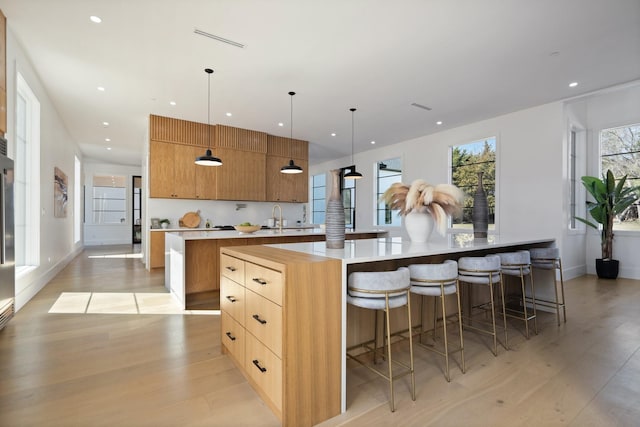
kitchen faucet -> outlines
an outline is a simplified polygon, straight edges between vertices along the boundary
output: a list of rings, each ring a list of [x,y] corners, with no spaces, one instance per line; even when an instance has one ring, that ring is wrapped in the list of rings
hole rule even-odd
[[[274,220],[275,223],[276,219],[275,214],[275,209],[278,208],[280,214],[278,224],[279,232],[282,232],[282,209],[280,205],[276,204],[275,204],[272,209],[272,216]]]

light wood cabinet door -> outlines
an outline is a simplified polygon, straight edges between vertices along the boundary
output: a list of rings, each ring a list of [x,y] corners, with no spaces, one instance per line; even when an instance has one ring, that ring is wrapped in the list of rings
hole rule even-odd
[[[149,189],[150,197],[155,198],[174,198],[174,149],[173,144],[155,141],[151,140],[150,145],[149,170]]]
[[[268,155],[266,161],[266,200],[277,202],[296,202],[300,203],[308,201],[308,161],[301,159],[293,159],[295,163],[303,169],[303,173],[299,174],[284,174],[280,172],[281,168],[290,162],[290,158],[279,156]]]
[[[243,151],[227,148],[218,148],[216,154],[222,160],[223,164],[217,172],[216,187],[216,196],[218,200],[240,200],[265,201],[265,174],[266,154],[257,152]]]
[[[203,149],[199,147],[178,145],[179,144],[172,145],[174,149],[174,179],[173,183],[174,189],[174,197],[184,199],[195,199],[196,193],[195,183],[196,171],[195,159]]]
[[[195,198],[203,200],[216,200],[216,184],[218,167],[203,166],[195,165]],[[207,150],[198,146],[195,151],[195,157],[204,155]]]

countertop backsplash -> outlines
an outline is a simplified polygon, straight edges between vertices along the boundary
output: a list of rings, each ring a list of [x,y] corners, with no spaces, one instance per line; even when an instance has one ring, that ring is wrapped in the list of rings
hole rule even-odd
[[[305,203],[281,203],[246,201],[221,201],[174,199],[161,199],[154,198],[148,199],[147,218],[169,219],[171,229],[178,228],[179,219],[187,212],[198,211],[202,220],[198,228],[204,228],[208,219],[211,225],[235,225],[245,222],[251,222],[252,224],[267,225],[267,220],[272,217],[273,206],[277,204],[282,207],[282,216],[289,227],[297,225],[310,225],[303,223]],[[279,211],[276,207],[275,212],[277,218],[279,215]],[[150,220],[146,223],[151,224]]]

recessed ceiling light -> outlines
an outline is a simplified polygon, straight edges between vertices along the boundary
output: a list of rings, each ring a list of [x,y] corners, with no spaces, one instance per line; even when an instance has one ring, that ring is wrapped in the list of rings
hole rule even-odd
[[[110,147],[105,148],[110,151],[111,150],[113,149]]]
[[[377,142],[374,141],[369,142],[373,145]]]
[[[231,117],[232,115],[232,113],[228,112],[226,114],[227,117]]]
[[[578,86],[578,82],[571,82],[569,85],[569,87],[573,88],[574,87]]]
[[[437,121],[436,123],[437,125],[441,125],[444,123],[441,121]]]
[[[109,126],[109,122],[103,121],[102,124],[104,127],[108,127]]]
[[[109,138],[105,138],[106,143],[107,142],[110,142],[112,140]]]
[[[331,136],[334,137],[336,136],[336,133],[331,133]]]
[[[172,106],[175,106],[176,104],[176,102],[175,101],[171,101],[168,103]]]
[[[281,122],[277,124],[279,125],[278,126],[282,127],[283,126],[285,125]]]
[[[90,15],[90,20],[95,23],[101,23],[102,21],[102,19],[100,17],[93,15],[91,17]]]
[[[98,85],[97,90],[103,92],[105,91],[105,88],[101,86],[99,86]]]

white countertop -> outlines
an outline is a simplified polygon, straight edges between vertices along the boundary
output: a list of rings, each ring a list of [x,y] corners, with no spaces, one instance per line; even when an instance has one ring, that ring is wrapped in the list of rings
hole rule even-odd
[[[345,241],[345,249],[328,249],[325,242],[294,243],[284,244],[271,244],[265,246],[300,252],[342,260],[346,264],[377,261],[435,255],[462,253],[477,250],[495,249],[517,245],[550,244],[554,242],[555,238],[544,238],[513,236],[498,236],[492,235],[485,239],[473,239],[473,235],[468,233],[449,234],[446,239],[438,239],[425,243],[414,243],[400,237],[391,237]]]
[[[291,236],[325,235],[325,230],[318,228],[283,228],[281,232],[276,228],[274,229],[262,229],[252,233],[243,233],[233,230],[227,231],[212,229],[189,229],[189,231],[184,231],[184,229],[179,230],[161,230],[186,240],[222,239],[245,238],[257,238]],[[375,229],[358,229],[354,231],[348,230],[345,233],[348,239],[348,234],[377,233],[385,233],[389,230],[381,229]]]

